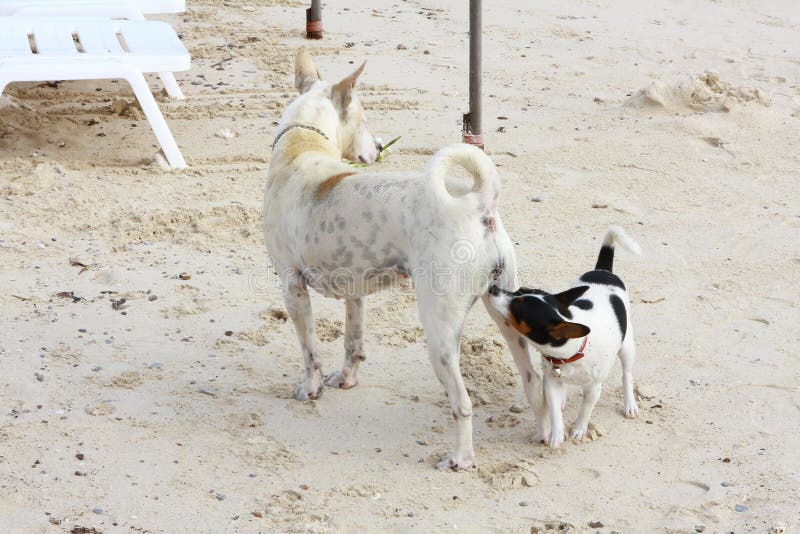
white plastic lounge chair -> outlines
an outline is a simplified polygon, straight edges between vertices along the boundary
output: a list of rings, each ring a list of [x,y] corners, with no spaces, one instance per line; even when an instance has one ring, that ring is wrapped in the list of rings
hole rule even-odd
[[[146,82],[143,73],[183,71],[190,69],[190,56],[170,25],[155,21],[126,21],[101,18],[54,18],[0,17],[0,96],[8,83],[23,81],[113,79],[125,79],[131,86],[147,119],[150,123],[168,161],[173,168],[185,168],[186,164],[170,130]]]
[[[185,11],[185,0],[0,0],[0,16],[92,16],[102,16],[112,18],[121,18],[135,20],[142,20],[148,14],[181,13]]]
[[[185,0],[0,0],[0,16],[25,16],[38,17],[61,16],[97,16],[118,19],[145,20],[145,14],[170,13],[180,13],[185,12]],[[174,98],[183,100],[184,96],[172,72],[161,72],[159,75],[168,94]]]

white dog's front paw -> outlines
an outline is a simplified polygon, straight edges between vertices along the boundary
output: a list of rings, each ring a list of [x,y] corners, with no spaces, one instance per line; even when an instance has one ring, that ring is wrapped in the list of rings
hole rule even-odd
[[[625,403],[624,409],[624,413],[626,418],[635,418],[640,415],[640,411],[638,406],[635,400],[631,399],[631,400]]]
[[[351,372],[347,374],[344,370],[332,373],[325,378],[324,383],[328,387],[344,389],[349,389],[356,386],[358,383],[357,373]]]
[[[552,431],[550,436],[546,443],[551,448],[559,448],[564,442],[565,438],[563,429],[557,431]]]
[[[323,394],[322,377],[322,371],[317,370],[311,378],[307,378],[304,382],[298,385],[295,390],[293,395],[295,399],[301,401],[316,400]]]
[[[472,468],[474,465],[474,456],[470,455],[461,455],[461,458],[457,458],[452,454],[448,454],[436,465],[436,469],[441,470],[466,470]]]
[[[534,433],[532,440],[533,443],[536,444],[540,443],[545,444],[549,442],[549,438],[550,436],[548,432],[542,428],[538,428]]]
[[[570,439],[581,440],[585,438],[588,431],[588,424],[581,427],[577,426],[573,427],[570,434]]]

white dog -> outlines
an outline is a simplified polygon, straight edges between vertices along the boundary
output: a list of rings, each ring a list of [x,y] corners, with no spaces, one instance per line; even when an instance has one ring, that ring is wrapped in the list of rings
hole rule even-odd
[[[395,282],[400,277],[411,277],[415,286],[420,317],[425,330],[430,360],[447,393],[458,430],[455,450],[437,466],[465,469],[473,465],[472,407],[459,370],[460,339],[464,318],[478,297],[486,298],[490,283],[510,291],[517,289],[515,254],[497,212],[500,184],[494,164],[480,149],[466,145],[453,145],[436,153],[424,174],[359,172],[341,159],[373,163],[380,149],[366,127],[365,116],[352,88],[365,65],[337,84],[322,81],[308,52],[302,47],[296,57],[295,84],[301,95],[286,108],[278,127],[265,194],[264,236],[271,260],[281,279],[286,308],[295,325],[305,362],[305,378],[294,393],[298,400],[319,398],[325,385],[347,389],[358,384],[358,366],[364,359],[364,297]],[[345,354],[342,370],[325,377],[315,339],[309,287],[329,297],[342,298],[346,301]],[[544,416],[539,376],[533,371],[525,340],[494,313],[519,369],[532,406]],[[457,165],[472,175],[473,183],[466,187],[452,176]]]
[[[626,417],[638,417],[639,410],[634,397],[632,371],[635,355],[633,328],[630,322],[630,305],[625,286],[621,279],[612,273],[615,242],[619,242],[630,251],[640,254],[639,246],[618,227],[611,227],[606,235],[594,270],[584,273],[571,289],[555,295],[540,290],[522,289],[511,293],[500,288],[491,288],[490,305],[518,331],[530,339],[543,356],[544,391],[550,422],[549,432],[542,421],[543,433],[537,436],[551,447],[559,447],[564,441],[562,410],[566,400],[566,383],[583,387],[583,402],[571,432],[571,438],[582,439],[586,434],[591,413],[600,396],[602,384],[613,365],[616,355],[621,360],[623,372],[624,412]]]

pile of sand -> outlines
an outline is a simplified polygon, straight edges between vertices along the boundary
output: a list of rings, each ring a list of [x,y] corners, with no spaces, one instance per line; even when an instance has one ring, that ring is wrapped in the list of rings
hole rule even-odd
[[[626,106],[635,108],[660,107],[671,110],[690,109],[708,112],[728,112],[743,104],[755,102],[764,106],[771,106],[772,102],[767,95],[758,88],[744,87],[738,87],[721,79],[718,73],[706,70],[703,74],[683,77],[670,85],[666,85],[659,81],[654,82],[648,87],[640,90],[626,102]]]
[[[517,378],[517,372],[506,363],[506,345],[492,338],[482,337],[469,338],[465,336],[461,341],[461,358],[460,363],[462,374],[469,390],[474,403],[479,405],[485,403],[478,398],[478,403],[475,402],[477,397],[484,393],[489,393],[493,396],[504,395],[513,391]]]

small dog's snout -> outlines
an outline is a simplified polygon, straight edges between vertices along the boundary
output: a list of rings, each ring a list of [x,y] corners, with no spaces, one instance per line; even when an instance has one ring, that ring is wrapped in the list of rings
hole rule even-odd
[[[378,152],[378,153],[382,152],[383,148],[383,146],[381,142],[377,140],[375,140],[375,145]]]
[[[497,296],[500,294],[500,290],[496,285],[492,285],[489,289],[489,294],[493,296]]]

